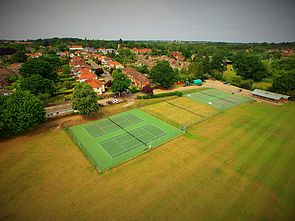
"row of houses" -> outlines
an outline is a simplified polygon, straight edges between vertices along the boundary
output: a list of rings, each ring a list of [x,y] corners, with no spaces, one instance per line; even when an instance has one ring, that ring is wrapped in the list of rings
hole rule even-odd
[[[94,58],[106,68],[111,69],[122,69],[125,67],[120,63],[118,62],[113,60],[109,57],[104,55],[97,54],[93,54],[92,57]]]
[[[100,95],[105,92],[105,87],[103,82],[98,79],[96,74],[92,72],[91,67],[86,63],[84,59],[78,56],[77,56],[73,58],[72,58],[70,63],[72,75],[74,75],[77,79],[77,81],[86,83],[92,87],[94,91]]]
[[[149,69],[153,68],[156,64],[158,60],[163,60],[168,61],[171,67],[175,69],[183,69],[187,70],[190,64],[190,62],[184,61],[184,57],[181,55],[176,53],[173,55],[177,58],[172,58],[165,55],[160,56],[156,56],[144,55],[140,54],[136,55],[136,65],[141,66],[146,65]]]
[[[124,67],[126,68],[122,69],[122,73],[126,75],[132,82],[136,87],[141,89],[143,87],[146,85],[150,85],[151,83],[147,76],[139,72],[133,68],[128,67]]]
[[[152,49],[148,48],[144,48],[140,49],[136,48],[134,48],[132,49],[133,53],[138,54],[147,54],[152,52]]]
[[[90,68],[84,60],[80,56],[82,55],[86,58],[90,58],[95,60],[109,70],[113,69],[121,69],[123,74],[125,74],[132,82],[136,87],[141,88],[146,85],[152,84],[151,83],[147,76],[137,71],[136,69],[128,67],[124,67],[120,62],[112,60],[113,59],[109,57],[105,54],[112,53],[117,53],[117,51],[113,49],[108,49],[100,48],[96,51],[101,54],[95,53],[90,53],[84,54],[87,52],[81,50],[82,46],[75,46],[71,48],[73,52],[76,56],[72,58],[70,65],[72,66],[72,73],[77,77],[79,82],[84,82],[92,86],[96,92],[100,94],[104,92],[105,88],[102,82],[97,79],[96,75],[92,72]],[[148,48],[141,49],[133,48],[133,52],[137,54],[146,54],[151,52],[152,50]]]
[[[295,54],[295,52],[293,48],[286,48],[281,50],[277,49],[269,49],[268,52],[271,53],[276,52],[280,52],[281,54],[281,56],[286,57],[294,56]]]

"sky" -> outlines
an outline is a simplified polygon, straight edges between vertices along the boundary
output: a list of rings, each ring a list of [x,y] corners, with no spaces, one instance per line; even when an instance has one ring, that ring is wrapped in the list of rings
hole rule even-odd
[[[92,39],[108,39],[138,40],[183,40],[239,42],[278,42],[295,41],[295,0],[289,0],[0,0],[0,39],[22,40],[57,37],[74,37]]]

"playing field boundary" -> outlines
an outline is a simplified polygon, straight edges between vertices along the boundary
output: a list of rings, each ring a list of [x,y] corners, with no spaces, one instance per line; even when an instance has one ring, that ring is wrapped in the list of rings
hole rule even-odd
[[[179,136],[181,136],[185,132],[147,113],[138,109],[132,109],[132,110],[113,115],[93,122],[78,125],[68,128],[68,133],[74,142],[100,173],[102,173],[135,157],[174,139]],[[106,125],[106,127],[112,127],[107,124],[100,124],[100,122],[107,120],[110,124],[119,128],[118,130],[112,131],[106,134],[99,128],[94,127],[90,128],[91,131],[87,131],[83,129],[89,125]],[[96,137],[92,137],[91,134],[97,134],[101,133],[102,134]],[[137,118],[143,119],[139,122]],[[137,120],[136,123],[131,122]],[[98,133],[94,131],[98,129]]]

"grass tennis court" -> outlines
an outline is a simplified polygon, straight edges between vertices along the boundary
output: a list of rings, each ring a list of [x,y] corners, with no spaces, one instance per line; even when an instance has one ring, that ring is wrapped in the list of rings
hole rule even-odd
[[[193,99],[191,100],[196,100],[208,105],[212,106],[220,110],[225,110],[244,103],[249,102],[252,100],[249,98],[244,97],[231,94],[214,89],[208,89],[202,91],[189,94],[185,95],[187,97]]]
[[[117,165],[164,143],[182,134],[182,131],[138,109],[134,109],[129,111],[114,115],[104,119],[89,123],[71,127],[69,128],[69,132],[75,141],[88,158],[97,168],[101,173]]]
[[[140,109],[154,116],[164,120],[178,127],[184,125],[189,126],[201,121],[219,112],[219,111],[214,108],[208,106],[201,103],[195,102],[188,98],[184,97],[179,97],[181,98],[176,98],[168,101],[155,104],[146,106]]]

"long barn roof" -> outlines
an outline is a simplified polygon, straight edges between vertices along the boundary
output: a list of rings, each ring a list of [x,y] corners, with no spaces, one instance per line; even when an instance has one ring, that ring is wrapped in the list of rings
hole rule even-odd
[[[266,91],[257,89],[256,89],[252,92],[252,96],[253,95],[264,97],[275,100],[280,100],[281,98],[288,99],[289,97],[289,96],[276,93]]]

